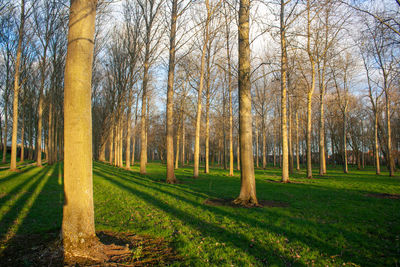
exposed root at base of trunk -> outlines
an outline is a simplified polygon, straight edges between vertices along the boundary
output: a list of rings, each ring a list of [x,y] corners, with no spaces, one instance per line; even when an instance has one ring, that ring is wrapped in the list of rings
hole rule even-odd
[[[68,248],[64,247],[64,259],[66,263],[84,262],[89,264],[94,263],[101,263],[109,261],[119,257],[126,256],[130,254],[130,250],[126,247],[113,244],[106,245],[100,242],[99,238],[95,238],[89,242],[82,247],[70,247]]]
[[[261,207],[263,206],[258,203],[257,199],[253,198],[249,198],[243,199],[239,197],[235,199],[231,202],[235,205],[247,207]]]

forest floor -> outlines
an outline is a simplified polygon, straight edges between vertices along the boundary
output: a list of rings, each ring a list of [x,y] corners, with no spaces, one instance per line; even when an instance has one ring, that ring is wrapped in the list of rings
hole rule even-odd
[[[385,173],[379,176],[375,175],[373,168],[358,170],[351,168],[349,174],[343,174],[340,167],[329,167],[327,176],[320,177],[315,173],[314,179],[305,179],[304,171],[297,172],[290,177],[296,183],[280,184],[280,169],[271,167],[266,170],[256,169],[257,198],[268,204],[261,208],[240,208],[225,204],[238,195],[240,187],[240,174],[236,170],[234,177],[227,176],[227,171],[219,168],[211,168],[210,174],[200,173],[199,179],[192,179],[192,167],[181,168],[175,171],[180,183],[176,185],[165,184],[165,165],[150,162],[147,167],[148,175],[140,175],[137,166],[128,171],[95,161],[93,168],[94,176],[94,196],[96,229],[102,242],[117,240],[128,243],[132,254],[124,263],[130,266],[171,264],[181,266],[396,266],[400,264],[400,177],[391,178]],[[20,265],[63,265],[57,252],[51,252],[51,248],[58,241],[61,224],[63,197],[62,164],[43,167],[23,166],[20,172],[0,171],[0,266]],[[123,237],[129,236],[130,241],[118,239],[119,235]]]

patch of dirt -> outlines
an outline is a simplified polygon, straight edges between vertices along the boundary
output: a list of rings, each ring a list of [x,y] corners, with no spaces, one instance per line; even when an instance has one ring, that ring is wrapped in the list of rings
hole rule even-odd
[[[116,249],[112,255],[108,255],[108,261],[101,263],[92,261],[85,259],[73,259],[75,261],[65,260],[61,242],[59,238],[60,232],[55,232],[43,234],[25,235],[16,236],[7,243],[0,243],[0,266],[152,266],[167,265],[176,261],[181,261],[183,258],[176,253],[167,241],[161,238],[154,238],[147,236],[140,236],[129,233],[115,233],[106,231],[96,232],[100,242],[110,248],[123,248],[123,254],[121,249]]]
[[[400,199],[400,195],[399,194],[395,194],[379,193],[371,193],[366,195],[367,197],[371,197],[383,199]]]
[[[241,206],[243,205],[234,204],[233,201],[235,199],[205,199],[204,204],[212,206],[226,206],[240,208],[249,208],[251,207]],[[258,202],[259,206],[251,206],[254,207],[261,207],[259,208],[266,207],[287,207],[290,205],[287,203],[274,201],[268,200],[258,200]]]

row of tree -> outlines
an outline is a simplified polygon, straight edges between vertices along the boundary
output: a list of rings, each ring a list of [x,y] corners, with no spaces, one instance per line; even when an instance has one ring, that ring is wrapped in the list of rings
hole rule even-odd
[[[3,162],[6,158],[8,143],[11,138],[11,170],[16,170],[17,146],[19,142],[21,162],[27,156],[41,166],[43,154],[49,165],[64,158],[66,198],[65,216],[74,220],[63,225],[63,231],[76,231],[78,212],[93,211],[92,199],[81,201],[84,189],[91,187],[91,170],[92,153],[97,159],[129,169],[139,157],[141,174],[145,174],[148,157],[167,161],[166,182],[176,183],[174,169],[193,161],[193,177],[199,177],[200,161],[204,161],[204,172],[209,173],[209,165],[216,162],[229,169],[229,175],[233,175],[235,159],[241,172],[241,191],[235,203],[245,205],[257,205],[254,172],[254,166],[266,168],[269,161],[282,167],[282,182],[289,182],[289,175],[302,163],[306,164],[307,177],[312,178],[312,163],[318,163],[320,176],[325,174],[327,161],[333,164],[341,162],[346,173],[349,160],[358,165],[374,164],[379,174],[381,161],[388,165],[389,173],[393,177],[400,143],[399,130],[399,64],[397,53],[399,46],[398,19],[400,6],[398,2],[352,6],[349,2],[335,0],[313,1],[260,1],[256,3],[214,0],[195,1],[181,0],[126,0],[118,3],[71,0],[71,14],[65,1],[22,1],[18,4],[8,0],[1,4],[1,65]],[[355,26],[362,31],[358,34],[351,30]],[[69,21],[68,41],[66,36]],[[71,238],[73,244],[78,237]]]

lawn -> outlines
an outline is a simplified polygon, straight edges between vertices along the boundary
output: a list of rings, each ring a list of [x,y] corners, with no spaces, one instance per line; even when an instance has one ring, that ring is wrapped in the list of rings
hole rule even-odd
[[[360,171],[350,168],[350,174],[342,174],[340,167],[328,169],[328,175],[320,178],[315,172],[315,179],[305,179],[303,170],[291,176],[296,183],[282,184],[273,181],[279,181],[280,169],[271,167],[266,170],[256,169],[258,199],[287,203],[287,207],[242,208],[205,205],[204,201],[209,198],[233,198],[238,195],[240,187],[239,171],[232,177],[227,176],[227,171],[212,167],[210,175],[201,173],[199,179],[192,179],[192,168],[181,168],[175,172],[181,183],[175,186],[164,183],[165,166],[159,163],[148,163],[148,174],[144,176],[138,173],[138,166],[134,166],[131,171],[124,170],[101,163],[94,162],[94,195],[96,230],[101,231],[126,232],[157,238],[164,238],[183,259],[173,264],[184,266],[203,266],[207,265],[222,266],[344,266],[398,266],[400,262],[400,199],[377,198],[370,195],[379,193],[400,194],[400,178],[388,178],[387,172],[377,177],[372,168]],[[4,170],[0,171],[0,266],[2,252],[15,236],[27,236],[37,234],[42,236],[59,231],[62,219],[63,188],[61,164],[40,168],[29,166],[22,167],[18,174]],[[141,255],[139,249],[134,255],[139,259]]]

